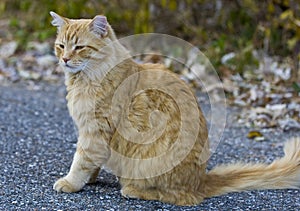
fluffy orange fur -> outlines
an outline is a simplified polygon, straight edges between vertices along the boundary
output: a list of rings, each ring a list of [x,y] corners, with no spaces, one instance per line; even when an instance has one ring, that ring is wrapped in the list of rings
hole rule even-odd
[[[138,64],[133,61],[123,46],[118,42],[114,33],[104,16],[97,16],[93,19],[86,19],[74,20],[62,17],[51,11],[53,19],[52,24],[59,29],[55,43],[55,52],[61,66],[65,70],[67,93],[68,109],[79,131],[77,147],[69,173],[54,184],[54,189],[59,192],[75,192],[81,190],[85,184],[95,181],[100,169],[105,166],[118,176],[122,187],[121,194],[126,197],[156,200],[179,205],[193,205],[198,204],[205,198],[230,192],[254,189],[267,189],[300,188],[300,138],[294,138],[287,142],[284,148],[285,156],[269,164],[245,164],[241,163],[219,166],[206,173],[206,161],[209,157],[208,140],[208,134],[204,117],[191,91],[177,76],[158,64]],[[176,90],[176,98],[165,93],[178,87],[182,87]],[[189,111],[193,114],[186,118],[182,116],[182,109]],[[159,85],[163,89],[152,89],[150,85]],[[152,137],[156,132],[152,129],[160,130],[158,137]],[[159,155],[166,153],[163,160]],[[125,81],[129,81],[126,86],[122,87]],[[123,124],[123,118],[128,122]],[[194,138],[194,142],[189,142]]]

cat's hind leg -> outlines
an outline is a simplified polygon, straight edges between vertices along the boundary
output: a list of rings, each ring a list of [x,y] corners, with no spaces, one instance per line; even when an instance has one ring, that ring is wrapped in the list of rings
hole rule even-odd
[[[179,205],[183,206],[200,204],[203,200],[204,199],[203,194],[199,193],[192,192],[181,189],[182,190],[163,190],[155,188],[141,189],[138,188],[132,185],[127,185],[122,188],[121,192],[122,196],[126,197],[127,198],[132,198],[148,200],[158,200],[167,203]]]

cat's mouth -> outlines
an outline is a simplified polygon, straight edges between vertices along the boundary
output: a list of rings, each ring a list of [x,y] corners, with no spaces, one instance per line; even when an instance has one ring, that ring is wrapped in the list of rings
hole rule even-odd
[[[64,70],[71,73],[76,73],[82,70],[82,68],[77,66],[72,66],[68,64],[62,64]]]

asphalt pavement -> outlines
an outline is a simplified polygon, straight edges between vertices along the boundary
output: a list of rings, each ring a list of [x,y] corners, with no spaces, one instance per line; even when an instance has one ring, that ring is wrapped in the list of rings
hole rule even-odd
[[[68,172],[76,145],[76,130],[67,110],[65,98],[65,87],[61,84],[42,84],[38,90],[31,90],[22,85],[0,86],[0,210],[300,210],[300,190],[245,191],[240,193],[232,193],[208,199],[196,206],[186,207],[181,207],[154,201],[148,201],[133,199],[127,199],[121,196],[119,184],[114,176],[103,171],[99,175],[96,184],[85,186],[83,190],[77,193],[56,193],[52,188],[54,182]],[[284,141],[293,136],[300,136],[300,131],[283,132],[278,129],[268,129],[262,131],[268,140],[257,142],[246,138],[249,129],[235,123],[234,118],[228,120],[221,142],[209,161],[208,169],[219,163],[228,163],[238,161],[253,162],[264,161],[269,163],[277,157],[283,155],[282,149]],[[234,113],[234,109],[228,108],[229,114]]]

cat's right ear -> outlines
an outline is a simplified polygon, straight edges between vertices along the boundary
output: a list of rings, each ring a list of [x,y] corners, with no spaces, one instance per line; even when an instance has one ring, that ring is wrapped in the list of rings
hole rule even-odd
[[[51,17],[52,15],[53,21],[52,19],[51,24],[59,29],[60,28],[67,23],[67,20],[59,15],[52,11],[50,13]]]

